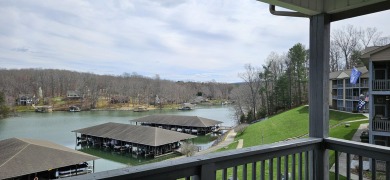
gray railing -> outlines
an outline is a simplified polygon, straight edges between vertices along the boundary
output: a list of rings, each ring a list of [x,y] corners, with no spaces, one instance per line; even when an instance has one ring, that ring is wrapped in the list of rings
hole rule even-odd
[[[338,154],[341,152],[347,153],[347,172],[346,177],[351,177],[351,160],[352,154],[358,156],[358,166],[362,167],[364,157],[372,158],[374,163],[378,160],[384,161],[386,165],[385,172],[386,178],[390,178],[390,148],[376,145],[354,142],[331,138],[322,139],[320,138],[303,138],[305,139],[292,140],[279,143],[251,147],[209,154],[205,155],[166,161],[139,166],[119,169],[74,177],[72,179],[182,179],[199,179],[203,180],[228,179],[286,179],[313,179],[314,175],[313,166],[328,166],[326,165],[318,165],[313,157],[317,149],[325,148],[336,152],[335,161],[335,166],[336,180],[338,178],[340,163]],[[373,167],[372,176],[374,180],[377,177],[375,164]],[[363,179],[363,171],[361,167],[358,171],[359,179]]]
[[[372,122],[373,127],[372,127],[374,131],[379,131],[390,132],[390,120],[378,120],[374,119]]]
[[[352,84],[348,83],[347,82],[346,87],[360,87],[360,83]]]
[[[346,163],[345,165],[346,169],[345,175],[347,179],[351,179],[351,169],[355,170],[359,179],[363,179],[364,175],[363,163],[363,159],[366,159],[368,162],[368,157],[371,161],[371,168],[370,175],[372,180],[379,179],[390,179],[390,148],[388,147],[358,142],[344,140],[332,138],[325,138],[324,141],[325,148],[329,149],[334,151],[336,155],[335,158],[335,169],[336,179],[338,180],[338,176],[340,168],[339,153],[346,153]],[[378,173],[377,168],[377,164],[384,164],[384,167],[380,170],[384,173]],[[352,159],[357,159],[358,164],[354,167],[351,167]]]
[[[373,80],[372,89],[375,91],[379,91],[390,90],[390,80]]]

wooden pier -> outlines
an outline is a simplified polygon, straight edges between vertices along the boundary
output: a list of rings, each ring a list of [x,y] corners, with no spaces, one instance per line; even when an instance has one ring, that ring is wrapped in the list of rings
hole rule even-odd
[[[143,126],[147,126],[160,128],[190,134],[201,135],[205,135],[209,133],[217,131],[221,127],[218,125],[223,123],[220,121],[213,120],[196,116],[191,116],[169,115],[152,115],[129,121]]]
[[[158,128],[116,123],[106,123],[99,125],[72,131],[76,133],[76,142],[83,146],[104,148],[119,152],[128,152],[137,155],[156,157],[167,153],[172,152],[180,147],[180,141],[195,138],[196,136],[191,135]]]

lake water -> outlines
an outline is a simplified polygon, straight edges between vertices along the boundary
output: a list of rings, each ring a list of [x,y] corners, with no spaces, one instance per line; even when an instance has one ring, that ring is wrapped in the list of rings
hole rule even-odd
[[[222,121],[224,126],[232,126],[234,123],[232,112],[229,106],[198,106],[197,108],[191,111],[165,110],[153,110],[145,112],[119,111],[84,111],[75,113],[67,112],[37,113],[20,113],[20,117],[13,117],[0,120],[0,140],[15,137],[47,140],[73,149],[79,149],[79,147],[76,148],[76,135],[70,131],[109,122],[116,122],[129,124],[129,120],[130,120],[153,114],[163,114],[180,115],[197,116]],[[145,161],[149,161],[149,159],[135,158],[124,155],[99,150],[87,149],[83,149],[84,152],[103,158],[95,161],[95,172],[115,169],[132,165],[145,163]],[[198,142],[203,149],[208,147],[213,143],[207,140],[214,137],[203,137],[198,139],[193,143],[197,144]]]

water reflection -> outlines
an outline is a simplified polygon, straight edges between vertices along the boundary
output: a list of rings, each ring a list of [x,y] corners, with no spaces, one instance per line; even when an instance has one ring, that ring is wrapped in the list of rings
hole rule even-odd
[[[0,140],[15,137],[47,140],[73,149],[75,148],[76,138],[75,133],[70,132],[73,130],[79,129],[109,122],[113,122],[129,124],[129,120],[135,119],[144,116],[154,114],[163,114],[180,115],[197,116],[217,120],[223,122],[222,126],[232,126],[234,123],[231,113],[228,106],[214,106],[212,107],[198,108],[191,111],[165,110],[159,110],[137,113],[130,111],[84,111],[76,113],[63,112],[41,113],[20,113],[20,117],[12,117],[0,120]],[[103,154],[96,155],[104,159],[102,159],[95,161],[95,172],[115,169],[135,164],[150,162],[151,160],[135,158],[137,159],[126,158],[122,155],[111,155],[112,159],[108,156],[109,152],[98,152]],[[208,136],[201,136],[198,138],[194,139],[194,144],[201,147],[202,150],[211,146],[216,137],[213,134]],[[96,150],[84,150],[89,151],[93,156]]]

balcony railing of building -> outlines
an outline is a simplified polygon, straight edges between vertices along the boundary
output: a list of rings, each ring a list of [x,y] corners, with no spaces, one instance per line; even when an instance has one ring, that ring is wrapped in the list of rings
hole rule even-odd
[[[332,95],[332,99],[337,99],[337,95]]]
[[[390,80],[373,80],[372,89],[375,91],[385,91],[390,90]]]
[[[345,99],[350,100],[359,100],[359,96],[353,96],[347,95]]]
[[[380,120],[374,119],[372,122],[372,126],[374,127],[372,127],[374,131],[379,131],[390,132],[390,120]]]
[[[348,83],[347,82],[346,87],[360,87],[360,83],[352,84]]]
[[[360,87],[368,88],[369,86],[369,84],[367,83],[362,83],[361,82]]]
[[[337,84],[333,84],[332,87],[333,89],[334,87],[334,89],[338,87],[338,85]]]
[[[346,176],[350,180],[351,172],[351,168],[358,173],[359,179],[363,179],[363,168],[363,157],[371,158],[373,162],[380,160],[386,162],[386,168],[385,175],[388,180],[390,177],[390,148],[376,145],[330,138],[305,138],[277,143],[228,151],[161,162],[134,167],[130,167],[97,173],[74,177],[72,179],[140,179],[144,180],[151,179],[202,179],[200,180],[230,179],[314,179],[316,171],[312,168],[319,164],[314,157],[317,149],[324,148],[335,152],[335,173],[338,180],[341,165],[346,167]],[[338,153],[347,153],[346,164],[340,164]],[[377,179],[376,163],[373,163],[371,174],[372,179]],[[358,159],[358,167],[351,167],[352,154]],[[327,167],[328,163],[319,165]]]
[[[350,87],[361,88],[368,88],[369,84],[368,86],[368,83],[360,83],[352,84],[348,83],[347,85],[346,83],[346,87]]]

